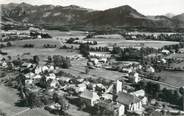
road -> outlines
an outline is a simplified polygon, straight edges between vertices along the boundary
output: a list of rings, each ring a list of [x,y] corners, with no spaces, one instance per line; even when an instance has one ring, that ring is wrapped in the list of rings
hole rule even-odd
[[[144,78],[143,80],[155,83],[157,83],[167,88],[177,89],[180,88],[180,87],[173,85],[163,82],[153,80]]]
[[[11,116],[18,116],[30,110],[30,108],[28,108],[24,110],[17,113]]]

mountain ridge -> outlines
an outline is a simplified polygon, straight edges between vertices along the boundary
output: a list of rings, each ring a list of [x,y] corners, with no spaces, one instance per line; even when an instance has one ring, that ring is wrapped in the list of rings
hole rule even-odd
[[[174,16],[171,18],[163,15],[153,16],[146,16],[140,13],[135,9],[128,5],[125,5],[105,10],[96,10],[84,8],[76,5],[62,6],[56,5],[32,5],[25,3],[16,4],[14,3],[11,3],[7,4],[2,4],[2,12],[1,10],[2,19],[11,19],[18,22],[25,22],[30,23],[37,24],[64,25],[71,25],[92,26],[102,26],[106,25],[113,26],[132,27],[165,28],[184,28],[184,13],[179,15]]]

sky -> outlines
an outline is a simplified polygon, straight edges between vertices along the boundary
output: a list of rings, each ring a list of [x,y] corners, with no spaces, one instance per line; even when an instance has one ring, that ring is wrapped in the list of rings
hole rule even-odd
[[[103,10],[119,6],[125,5],[129,5],[135,9],[139,12],[145,15],[163,15],[169,13],[176,14],[174,15],[184,13],[184,0],[0,0],[0,4],[5,4],[13,2],[15,3],[19,3],[24,2],[34,5],[39,5],[48,4],[65,6],[72,5],[76,5],[87,8],[98,10]]]

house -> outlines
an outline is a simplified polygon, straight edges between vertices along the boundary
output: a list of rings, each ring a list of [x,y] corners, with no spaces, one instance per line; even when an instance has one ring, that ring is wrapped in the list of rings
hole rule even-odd
[[[163,58],[161,59],[162,63],[165,63],[163,64],[167,63],[167,60]]]
[[[106,58],[101,58],[100,57],[99,62],[106,63],[108,62],[108,59]]]
[[[54,66],[50,65],[48,67],[48,72],[53,72],[55,70]]]
[[[122,68],[121,72],[126,73],[130,73],[134,70],[132,68],[128,68],[124,67],[125,68]]]
[[[38,74],[42,73],[42,67],[41,66],[37,66],[35,69],[35,73]]]
[[[142,90],[134,91],[136,92],[132,92],[129,94],[139,97],[141,100],[143,105],[146,105],[148,101],[148,99],[145,95],[145,91],[141,89]]]
[[[150,73],[154,73],[155,71],[155,69],[151,66],[147,66],[146,71]]]
[[[42,77],[42,76],[38,74],[34,76],[33,75],[33,79],[41,79]]]
[[[121,116],[125,114],[125,111],[129,112],[138,113],[143,111],[142,103],[140,99],[136,96],[126,93],[122,92],[121,91],[118,95],[117,99],[116,100],[119,105],[120,103],[119,112],[120,110],[119,116]]]
[[[103,93],[101,97],[106,100],[113,100],[113,95],[111,94],[104,93],[104,95]]]
[[[91,52],[89,54],[90,57],[97,58],[110,58],[112,56],[109,54],[105,53]]]
[[[34,66],[33,65],[32,63],[28,63],[24,62],[22,65],[22,67],[30,68]]]
[[[94,65],[97,65],[99,62],[97,58],[91,58],[90,61],[93,62]]]
[[[46,66],[42,66],[42,72],[48,71],[50,69]]]
[[[80,97],[82,102],[83,102],[87,105],[93,107],[97,102],[98,104],[98,100],[101,98],[97,95],[97,93],[93,91],[85,90],[85,91],[81,93]]]
[[[137,82],[141,81],[141,78],[137,72],[131,72],[129,75],[130,80],[134,83],[139,83]]]
[[[77,87],[77,91],[80,92],[84,92],[85,91],[87,87],[86,84],[85,84],[81,83],[83,84],[78,84]]]
[[[46,81],[50,79],[55,80],[56,79],[56,75],[54,73],[50,73],[50,74],[46,76]]]
[[[33,78],[35,75],[35,74],[31,72],[24,75],[27,79]]]
[[[141,89],[142,90],[140,90],[133,92],[129,93],[136,96],[138,96],[136,97],[143,96],[141,97],[145,96],[145,91]]]
[[[2,61],[2,67],[4,68],[8,68],[8,65],[6,61]]]
[[[31,79],[26,79],[25,81],[25,85],[28,86],[33,84],[33,80]]]
[[[57,87],[59,83],[56,79],[53,79],[50,84],[50,87],[54,88],[58,88]]]
[[[184,53],[184,49],[182,48],[183,49],[179,49],[179,53]]]
[[[62,81],[68,83],[69,83],[69,82],[71,79],[72,78],[64,77],[63,76],[56,79],[59,81]]]
[[[161,52],[162,54],[167,55],[171,52],[168,50],[163,49]]]

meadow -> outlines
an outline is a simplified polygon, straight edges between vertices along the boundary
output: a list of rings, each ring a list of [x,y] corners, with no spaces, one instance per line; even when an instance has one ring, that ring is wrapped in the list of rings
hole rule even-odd
[[[157,48],[155,49],[161,48],[166,45],[170,45],[177,44],[180,42],[165,41],[156,41],[146,40],[148,41],[144,40],[142,40],[136,41],[138,40],[133,40],[117,39],[95,39],[97,38],[93,39],[95,38],[89,40],[96,40],[98,43],[99,44],[95,46],[107,46],[111,47],[115,44],[116,44],[121,47],[150,47]]]
[[[163,71],[157,74],[157,75],[161,77],[162,77],[161,81],[175,86],[177,87],[181,87],[184,86],[184,72],[182,71]]]

